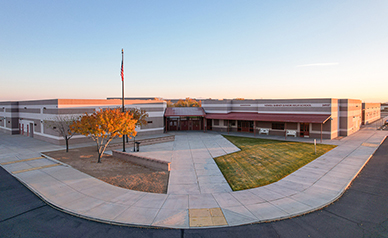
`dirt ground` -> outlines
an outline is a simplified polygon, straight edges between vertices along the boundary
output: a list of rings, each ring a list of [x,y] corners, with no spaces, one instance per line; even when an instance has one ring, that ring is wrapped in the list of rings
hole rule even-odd
[[[69,165],[76,169],[92,176],[108,183],[116,186],[133,190],[156,193],[167,193],[167,189],[169,176],[169,171],[160,171],[142,166],[123,160],[105,154],[101,159],[101,163],[97,163],[98,157],[95,145],[94,147],[89,147],[70,149],[68,153],[65,150],[44,152],[43,153],[53,158]]]

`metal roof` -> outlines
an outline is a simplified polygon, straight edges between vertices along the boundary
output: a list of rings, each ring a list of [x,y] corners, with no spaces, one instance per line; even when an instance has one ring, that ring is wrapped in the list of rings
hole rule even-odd
[[[324,123],[329,119],[331,115],[327,114],[324,115],[320,114],[280,114],[276,113],[272,114],[268,113],[250,113],[234,112],[229,113],[210,113],[206,115],[206,119],[213,119],[234,120],[257,121],[281,122],[290,122],[313,123]]]
[[[165,117],[180,116],[196,116],[205,117],[206,114],[205,113],[202,107],[171,107],[167,108],[165,113]]]

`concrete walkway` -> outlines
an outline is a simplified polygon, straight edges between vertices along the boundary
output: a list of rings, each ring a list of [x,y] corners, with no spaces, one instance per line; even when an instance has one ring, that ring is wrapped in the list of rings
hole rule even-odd
[[[137,155],[161,160],[171,162],[171,169],[167,194],[182,194],[186,195],[191,194],[219,193],[232,192],[230,187],[213,159],[213,158],[238,151],[240,150],[222,136],[218,134],[198,132],[189,132],[187,133],[170,133],[175,135],[175,141],[147,146],[141,146],[141,152],[134,153]]]
[[[19,136],[10,136],[0,133],[0,165],[49,203],[67,212],[92,219],[120,224],[131,224],[143,226],[155,226],[179,228],[229,226],[282,219],[313,211],[329,204],[338,199],[368,160],[388,133],[387,131],[376,131],[373,125],[364,128],[353,135],[338,141],[339,146],[280,181],[263,187],[236,192],[232,192],[212,158],[224,154],[239,150],[216,133],[177,133],[175,142],[141,147],[144,156],[171,161],[171,178],[167,194],[156,194],[134,191],[112,186],[74,169],[40,157],[38,152],[50,149],[58,149],[58,147],[30,138]]]

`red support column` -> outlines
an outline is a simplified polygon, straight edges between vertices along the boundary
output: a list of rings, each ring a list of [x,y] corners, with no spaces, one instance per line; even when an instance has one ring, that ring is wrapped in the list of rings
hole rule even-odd
[[[256,135],[256,121],[254,121],[254,129],[253,127],[254,131],[254,138]]]
[[[165,132],[167,133],[168,132],[168,128],[167,117],[165,117]]]
[[[285,132],[284,131],[285,135],[285,139],[287,139],[287,126],[286,125],[287,125],[285,121]]]

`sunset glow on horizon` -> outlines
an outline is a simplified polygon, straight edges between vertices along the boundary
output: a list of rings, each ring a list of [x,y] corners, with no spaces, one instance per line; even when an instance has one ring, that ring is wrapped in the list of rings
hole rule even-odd
[[[0,18],[2,22],[0,42],[0,101],[47,99],[52,98],[104,98],[121,96],[121,49],[124,49],[125,97],[200,98],[244,98],[248,99],[309,98],[353,98],[368,102],[388,102],[388,27],[388,2],[383,0],[369,1],[303,1],[283,2],[247,1],[122,1],[113,3],[68,1],[63,2],[51,1],[16,1],[0,2]]]

